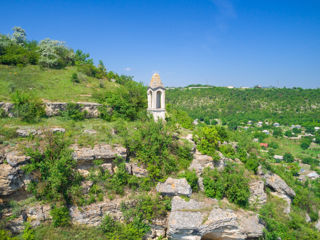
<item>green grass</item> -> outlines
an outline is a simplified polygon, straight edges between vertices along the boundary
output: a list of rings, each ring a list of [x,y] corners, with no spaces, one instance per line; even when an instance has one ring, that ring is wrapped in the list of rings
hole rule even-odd
[[[73,101],[95,101],[92,97],[92,93],[103,91],[109,88],[114,88],[117,84],[111,82],[90,77],[86,77],[81,83],[72,83],[71,78],[72,74],[77,72],[77,67],[69,67],[60,70],[52,69],[42,69],[38,66],[29,65],[25,67],[18,67],[2,65],[0,63],[0,101],[10,101],[10,94],[16,90],[30,90],[37,96],[43,99],[51,101],[64,101],[68,102]],[[100,88],[100,81],[103,81],[104,88]]]
[[[278,144],[279,148],[275,150],[275,154],[282,155],[286,153],[290,153],[296,158],[315,157],[319,154],[320,154],[320,148],[318,144],[317,146],[304,150],[300,147],[301,140],[291,140],[283,137],[279,138],[275,138],[270,136],[266,139],[263,141],[270,143],[270,142],[274,142]]]
[[[117,143],[122,144],[124,139],[121,136],[112,134],[112,129],[114,129],[118,122],[107,122],[101,119],[86,119],[82,121],[67,120],[61,117],[53,117],[51,118],[46,118],[42,119],[39,123],[29,124],[22,121],[16,118],[0,118],[0,139],[4,140],[8,144],[13,145],[17,144],[23,146],[26,141],[29,140],[33,141],[32,137],[25,138],[21,137],[14,136],[16,129],[23,128],[32,128],[40,130],[45,130],[54,127],[63,127],[66,131],[65,133],[68,139],[73,143],[77,143],[82,146],[92,146],[98,143],[108,143],[113,144]],[[84,133],[84,130],[95,130],[97,134],[92,134]],[[132,129],[136,122],[127,123],[129,128]]]
[[[54,228],[53,226],[49,225],[44,225],[35,229],[35,240],[58,240],[56,239],[63,240],[86,240],[88,239],[93,240],[97,240],[106,239],[106,238],[101,230],[96,227],[90,227],[80,226],[72,225],[74,226],[64,227]]]

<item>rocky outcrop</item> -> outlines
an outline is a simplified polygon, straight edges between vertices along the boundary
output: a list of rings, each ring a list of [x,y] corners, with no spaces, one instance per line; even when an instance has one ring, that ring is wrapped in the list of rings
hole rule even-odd
[[[259,209],[259,207],[267,202],[267,195],[264,190],[264,182],[260,180],[258,181],[256,181],[250,182],[249,186],[250,192],[250,196],[249,201],[250,205],[256,205]]]
[[[261,237],[263,233],[263,225],[259,223],[258,215],[254,213],[241,210],[236,211],[229,209],[220,208],[214,200],[211,202],[199,202],[192,199],[188,202],[179,197],[174,197],[172,201],[172,210],[169,216],[167,234],[169,238],[174,239],[221,239],[226,239],[230,240],[235,239],[239,240],[244,239],[252,239]]]
[[[72,148],[74,150],[73,154],[73,158],[79,163],[87,162],[91,162],[98,159],[103,160],[107,162],[109,161],[113,161],[117,156],[124,158],[126,158],[127,154],[126,153],[126,149],[120,146],[116,145],[117,146],[112,146],[108,144],[98,144],[100,145],[96,145],[92,148],[86,147],[80,147],[77,145],[73,145]]]
[[[7,164],[1,164],[0,167],[1,171],[0,172],[0,196],[6,196],[11,194],[20,189],[24,186],[23,178],[23,174],[19,167],[12,167],[11,165]]]
[[[170,177],[164,182],[166,183],[158,183],[158,185],[156,187],[157,192],[161,193],[163,195],[172,196],[176,196],[181,195],[188,196],[190,197],[192,193],[192,190],[190,186],[185,178],[179,179],[174,179]]]
[[[277,175],[272,173],[266,173],[264,176],[265,181],[266,179],[266,185],[276,191],[276,192],[284,194],[292,198],[296,195],[294,191],[288,186],[284,180]]]
[[[51,209],[49,205],[34,205],[36,206],[31,206],[23,208],[20,213],[20,215],[15,218],[14,218],[7,223],[7,225],[10,229],[12,231],[15,233],[18,233],[24,230],[24,224],[27,220],[31,225],[32,227],[36,227],[43,223],[52,219],[50,215],[50,209]]]
[[[44,104],[45,108],[46,116],[51,117],[53,116],[57,116],[61,114],[61,112],[65,111],[68,103],[64,102],[45,102]],[[91,102],[77,102],[76,104],[80,106],[81,110],[82,111],[86,111],[87,113],[87,117],[91,118],[95,118],[99,117],[100,113],[99,111],[99,107],[103,105],[100,104]],[[0,109],[3,109],[6,114],[8,114],[9,117],[13,117],[14,113],[14,104],[12,103],[4,102],[0,102]]]
[[[200,176],[205,168],[209,167],[209,168],[213,169],[214,167],[213,158],[210,156],[201,154],[200,152],[196,151],[194,155],[193,156],[193,160],[190,165],[189,170],[195,170],[198,176]]]
[[[116,219],[116,220],[120,220],[122,218],[122,214],[120,210],[120,201],[116,200],[112,200],[114,201],[107,201],[96,203],[89,205],[81,207],[73,206],[70,208],[70,212],[71,220],[73,224],[83,224],[89,226],[96,226],[100,225],[104,215],[109,215]]]
[[[3,109],[7,116],[8,115],[9,117],[13,117],[14,104],[12,103],[4,102],[0,102],[0,109]]]
[[[144,168],[135,163],[131,163],[131,174],[138,177],[147,177],[148,175],[148,171]]]
[[[7,196],[19,190],[25,186],[24,181],[26,177],[27,176],[24,176],[23,172],[20,167],[25,164],[27,163],[30,158],[21,154],[17,151],[8,150],[8,152],[4,153],[1,154],[3,159],[1,164],[0,165],[0,196]]]

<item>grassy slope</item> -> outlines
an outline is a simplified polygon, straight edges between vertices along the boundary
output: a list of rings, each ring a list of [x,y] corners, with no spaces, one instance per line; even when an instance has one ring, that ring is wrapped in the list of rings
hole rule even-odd
[[[62,70],[48,69],[42,69],[38,66],[34,66],[30,65],[22,68],[3,65],[0,64],[0,101],[10,101],[10,93],[13,91],[18,89],[23,90],[30,90],[40,98],[52,101],[94,101],[91,95],[95,92],[103,91],[103,88],[99,87],[101,81],[103,82],[105,89],[114,87],[117,85],[106,80],[99,80],[91,77],[87,77],[86,80],[80,83],[74,83],[70,80],[73,73],[77,72],[77,67],[68,67]]]

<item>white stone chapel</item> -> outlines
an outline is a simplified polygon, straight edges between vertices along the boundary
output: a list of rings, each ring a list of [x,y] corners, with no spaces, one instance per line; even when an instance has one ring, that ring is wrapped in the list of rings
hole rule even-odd
[[[148,99],[148,112],[152,114],[154,118],[155,122],[156,121],[160,120],[158,119],[165,120],[165,89],[161,81],[160,77],[158,73],[154,73],[147,91]]]

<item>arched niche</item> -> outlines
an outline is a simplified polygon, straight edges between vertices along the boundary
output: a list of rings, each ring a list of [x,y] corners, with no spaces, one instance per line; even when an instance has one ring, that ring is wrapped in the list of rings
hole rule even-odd
[[[153,104],[152,106],[152,92],[150,89],[148,92],[148,108],[152,108]]]
[[[161,108],[161,104],[162,100],[161,97],[162,99],[162,92],[161,91],[157,91],[156,96],[156,108]]]

